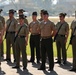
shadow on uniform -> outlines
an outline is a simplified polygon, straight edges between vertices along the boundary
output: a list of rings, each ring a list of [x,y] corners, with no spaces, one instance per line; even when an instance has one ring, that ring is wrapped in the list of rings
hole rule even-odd
[[[27,70],[22,71],[21,69],[17,69],[17,73],[19,73],[19,75],[34,75],[32,74]]]
[[[54,71],[49,72],[47,71],[43,71],[45,75],[59,75]]]
[[[72,66],[72,63],[71,63],[67,61],[67,64],[63,65],[64,64],[60,64],[59,67],[61,67],[61,68],[69,70]]]
[[[5,72],[1,70],[1,66],[0,69],[0,75],[5,75],[6,73]]]

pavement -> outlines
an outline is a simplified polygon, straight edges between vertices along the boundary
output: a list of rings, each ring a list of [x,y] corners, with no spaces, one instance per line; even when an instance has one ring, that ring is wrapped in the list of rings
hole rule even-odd
[[[13,57],[11,54],[11,57],[12,61],[7,63],[7,62],[2,60],[1,65],[0,71],[0,75],[76,75],[76,72],[70,72],[69,69],[71,69],[72,65],[72,58],[68,58],[67,60],[67,64],[65,65],[61,64],[63,65],[60,65],[55,63],[54,67],[54,71],[50,72],[49,70],[48,72],[49,64],[48,66],[48,62],[47,60],[46,67],[46,71],[43,71],[37,70],[40,66],[40,64],[35,63],[31,64],[33,63],[28,63],[27,68],[27,70],[23,70],[22,64],[22,60],[20,63],[20,69],[12,69],[12,65],[13,66],[16,64],[14,63],[13,62]],[[28,60],[30,59],[30,56],[27,56]],[[5,59],[5,54],[4,57]],[[56,61],[56,60],[55,59],[55,61]]]

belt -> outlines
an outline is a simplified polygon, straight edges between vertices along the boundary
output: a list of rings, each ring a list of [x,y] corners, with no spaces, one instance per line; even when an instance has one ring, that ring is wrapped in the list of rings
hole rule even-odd
[[[8,32],[6,33],[14,34],[16,32]]]
[[[25,38],[25,36],[17,36],[20,38]]]
[[[33,33],[30,35],[41,35],[38,33]]]
[[[58,34],[58,36],[65,37],[65,35],[62,35]]]
[[[51,38],[51,36],[41,36],[42,39],[46,39]]]

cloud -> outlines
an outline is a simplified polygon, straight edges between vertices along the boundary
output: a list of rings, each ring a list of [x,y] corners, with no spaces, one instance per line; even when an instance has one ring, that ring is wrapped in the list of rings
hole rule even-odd
[[[52,5],[56,5],[58,1],[59,0],[52,0]]]

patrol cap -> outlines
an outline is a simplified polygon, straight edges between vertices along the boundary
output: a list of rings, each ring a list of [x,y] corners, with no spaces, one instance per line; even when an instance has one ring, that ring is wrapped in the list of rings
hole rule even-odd
[[[49,15],[47,11],[45,10],[43,13],[43,15]]]
[[[2,10],[4,9],[0,9],[0,12],[4,11]]]
[[[14,14],[16,11],[14,9],[10,9],[9,11],[9,15],[10,13]]]
[[[42,14],[45,10],[43,9],[39,12]]]
[[[26,11],[22,9],[19,9],[19,12],[23,12],[22,13]]]
[[[36,11],[32,13],[33,16],[37,16],[37,12]]]
[[[64,17],[68,14],[64,13],[60,13],[59,16],[62,16]]]
[[[22,13],[22,15],[19,15],[19,19],[25,19],[25,17]]]

